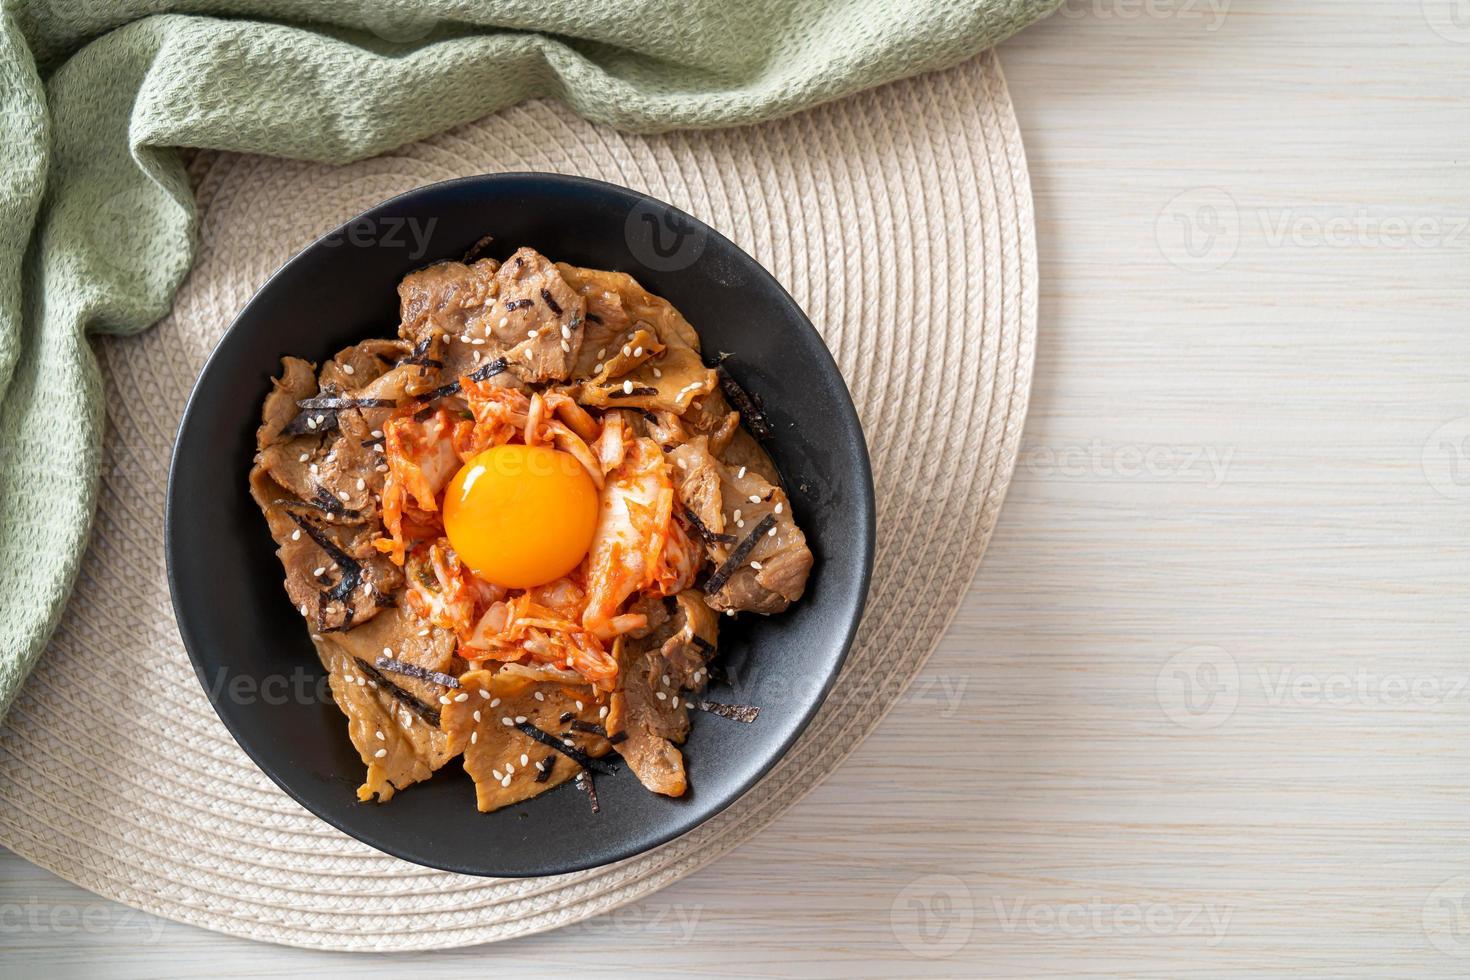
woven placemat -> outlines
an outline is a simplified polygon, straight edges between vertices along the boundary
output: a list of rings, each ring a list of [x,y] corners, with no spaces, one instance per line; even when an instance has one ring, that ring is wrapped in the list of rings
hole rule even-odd
[[[100,506],[74,596],[53,641],[0,730],[0,844],[100,895],[170,918],[254,939],[329,949],[392,950],[446,947],[506,939],[574,922],[653,892],[725,853],[774,819],[832,770],[880,720],[934,648],[978,568],[1011,475],[1025,413],[1035,337],[1036,283],[1031,203],[1021,142],[997,59],[991,54],[947,72],[899,83],[780,121],[741,129],[639,137],[588,124],[555,102],[533,102],[383,156],[342,168],[240,155],[203,155],[194,162],[203,216],[199,260],[168,318],[141,336],[99,343],[110,416]],[[876,562],[866,618],[838,685],[811,728],[770,776],[719,816],[674,843],[616,865],[556,878],[494,881],[433,871],[386,856],[341,834],[292,802],[234,745],[197,684],[172,618],[161,550],[165,478],[173,436],[191,384],[226,325],[271,272],[314,237],[384,198],[426,183],[466,174],[517,169],[582,174],[640,189],[685,209],[729,235],[785,283],[824,335],[849,383],[869,439],[879,499]]]

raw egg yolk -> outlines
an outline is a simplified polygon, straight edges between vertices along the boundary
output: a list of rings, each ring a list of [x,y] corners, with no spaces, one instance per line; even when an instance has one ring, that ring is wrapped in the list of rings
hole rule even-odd
[[[449,483],[442,508],[445,531],[456,553],[477,576],[491,583],[512,588],[528,588],[552,581],[575,569],[589,549],[598,516],[598,490],[581,464],[571,455],[542,446],[506,445],[488,449],[469,460]]]

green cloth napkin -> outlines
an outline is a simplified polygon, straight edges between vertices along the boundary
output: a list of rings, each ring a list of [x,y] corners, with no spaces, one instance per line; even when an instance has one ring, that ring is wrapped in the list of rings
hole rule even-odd
[[[730,125],[771,118],[911,74],[955,65],[1052,10],[1061,0],[416,0],[0,0],[0,469],[0,718],[58,621],[84,547],[97,491],[104,408],[98,365],[87,340],[91,334],[138,332],[164,315],[193,258],[196,216],[178,147],[214,148],[338,163],[369,157],[535,96],[554,96],[592,120],[635,131]]]

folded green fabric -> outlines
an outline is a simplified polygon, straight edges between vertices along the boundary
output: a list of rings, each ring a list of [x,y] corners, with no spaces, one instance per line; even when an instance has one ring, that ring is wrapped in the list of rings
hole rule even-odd
[[[164,315],[192,260],[195,210],[177,147],[215,148],[339,163],[374,155],[532,97],[553,95],[594,121],[636,131],[728,125],[773,117],[897,78],[959,63],[1052,10],[1058,0],[520,0],[0,0],[0,490],[0,718],[57,622],[80,561],[95,500],[104,414],[101,380],[88,335],[140,331]]]

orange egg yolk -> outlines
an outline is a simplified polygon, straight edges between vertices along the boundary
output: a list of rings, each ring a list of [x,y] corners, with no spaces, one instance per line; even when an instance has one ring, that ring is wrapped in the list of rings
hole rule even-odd
[[[571,455],[542,446],[506,445],[485,450],[465,464],[447,486],[443,508],[444,529],[456,553],[477,576],[491,583],[512,588],[528,588],[550,582],[574,570],[590,547],[598,515],[598,490],[581,464]]]

